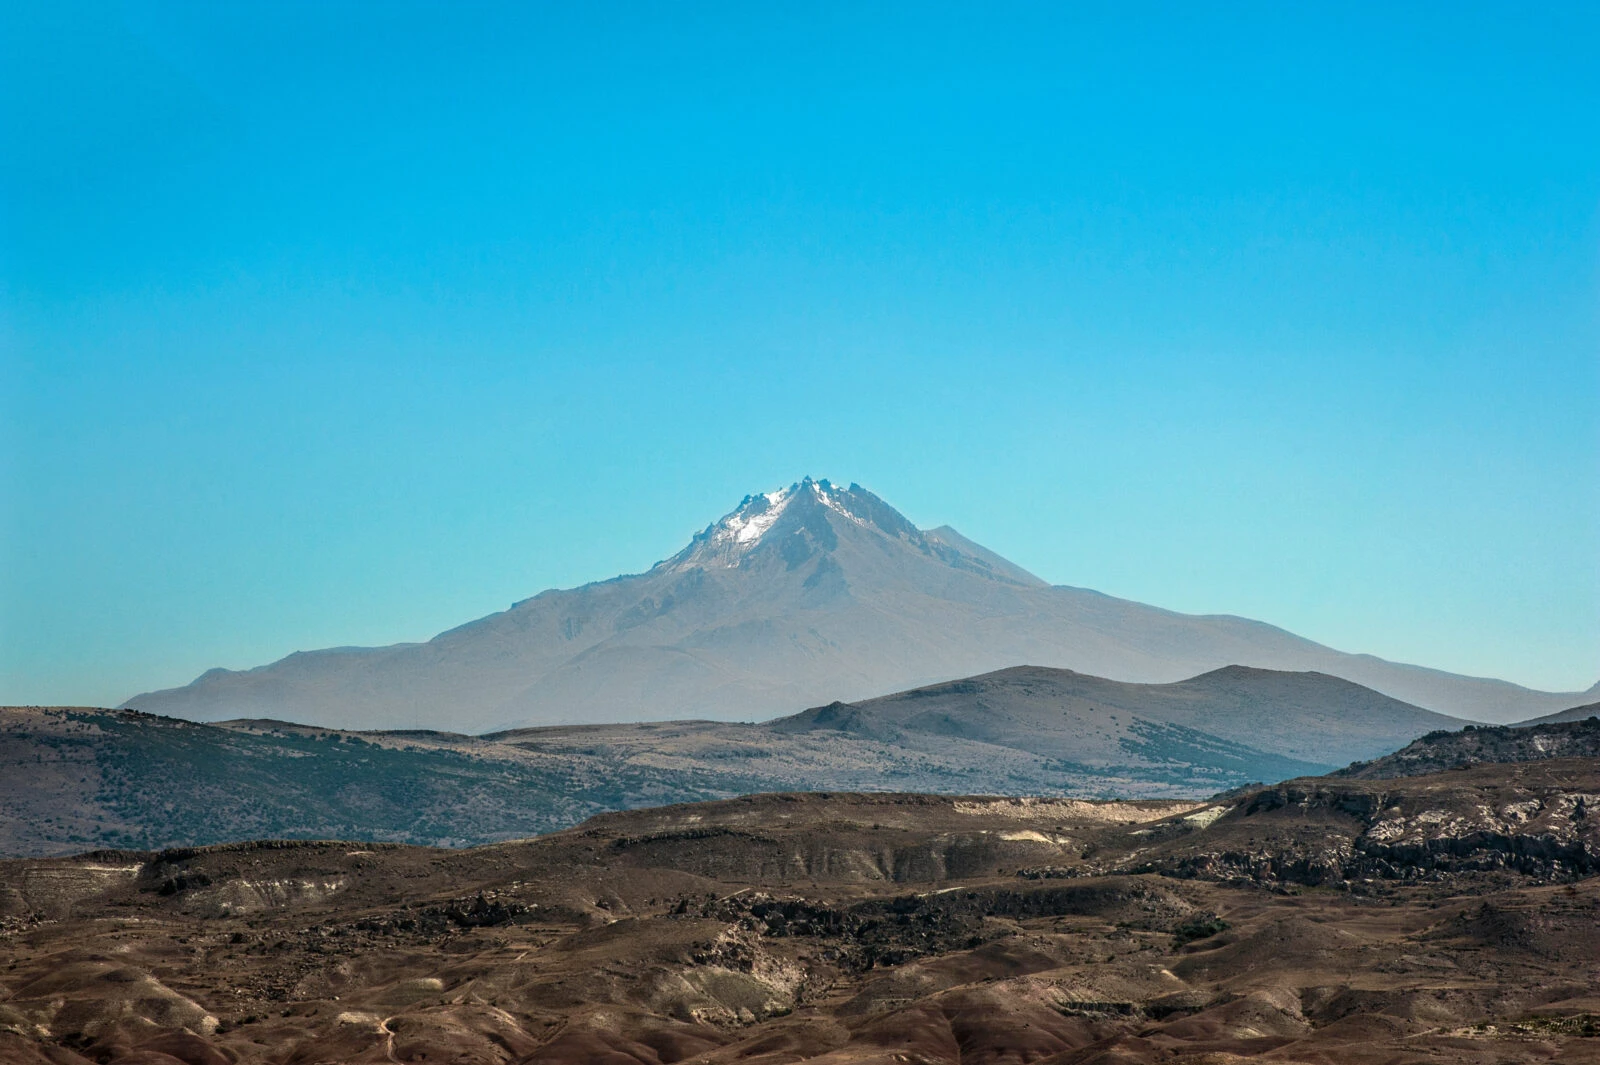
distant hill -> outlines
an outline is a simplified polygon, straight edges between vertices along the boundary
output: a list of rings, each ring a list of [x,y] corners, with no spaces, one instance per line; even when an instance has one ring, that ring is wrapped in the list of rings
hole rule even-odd
[[[772,791],[893,791],[1162,798],[1200,797],[1243,784],[1320,772],[1356,757],[1374,757],[1450,720],[1330,676],[1231,667],[1169,685],[1125,684],[1061,670],[1017,668],[854,704],[835,703],[761,725],[692,721],[521,729],[477,737],[421,730],[358,733],[258,719],[201,724],[129,711],[82,708],[0,708],[0,854],[48,854],[111,846],[145,849],[251,838],[351,838],[456,846],[522,837],[565,827],[599,812]]]
[[[1019,667],[852,704],[835,703],[774,722],[772,728],[788,733],[828,728],[889,742],[908,743],[915,737],[960,737],[1074,761],[1107,762],[1134,752],[1199,761],[1202,748],[1212,760],[1232,759],[1240,765],[1263,752],[1327,768],[1350,759],[1388,752],[1429,730],[1462,723],[1399,701],[1339,678],[1315,672],[1295,673],[1231,666],[1172,684],[1130,684],[1058,669]]]
[[[1559,722],[1582,721],[1592,717],[1600,716],[1600,702],[1593,702],[1544,716],[1516,723],[1519,727],[1532,726]]]
[[[1585,699],[1338,652],[1261,622],[1230,616],[1181,614],[1076,588],[1053,586],[947,527],[921,530],[864,488],[807,479],[780,491],[751,496],[649,572],[542,594],[418,644],[309,651],[249,670],[212,669],[187,686],[135,696],[126,707],[194,720],[268,718],[359,729],[429,728],[468,733],[532,725],[694,718],[757,721],[835,699],[853,700],[1028,663],[1141,683],[1167,683],[1232,664],[1339,676],[1408,703],[1470,720],[1508,722],[1564,708]]]
[[[1442,730],[1428,733],[1398,751],[1372,761],[1358,762],[1333,775],[1361,779],[1384,779],[1427,774],[1474,765],[1529,762],[1563,758],[1600,758],[1600,718],[1590,714],[1578,719],[1515,727],[1470,726],[1458,731]]]

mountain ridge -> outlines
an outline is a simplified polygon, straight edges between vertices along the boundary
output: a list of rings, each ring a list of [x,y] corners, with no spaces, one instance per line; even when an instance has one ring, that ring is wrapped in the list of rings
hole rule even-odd
[[[187,686],[133,696],[123,706],[199,720],[268,716],[348,728],[432,727],[480,733],[525,725],[696,717],[755,721],[835,700],[856,701],[919,685],[1031,662],[1135,682],[1172,682],[1234,662],[1281,670],[1318,669],[1410,703],[1467,719],[1501,722],[1566,708],[1582,698],[1335,651],[1266,623],[1227,615],[1187,615],[1078,588],[1050,585],[948,527],[921,530],[867,489],[806,478],[778,491],[752,495],[649,570],[564,590],[550,589],[419,643],[299,652],[254,670],[209,670]]]

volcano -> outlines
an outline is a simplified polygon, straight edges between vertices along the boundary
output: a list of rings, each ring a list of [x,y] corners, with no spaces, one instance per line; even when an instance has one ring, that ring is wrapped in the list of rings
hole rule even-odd
[[[847,488],[809,477],[781,490],[749,496],[674,555],[643,573],[541,594],[417,644],[300,652],[249,671],[212,669],[187,686],[135,696],[124,707],[195,720],[273,718],[343,728],[424,728],[474,732],[549,724],[685,719],[759,720],[834,701],[851,701],[1024,664],[1060,668],[1131,682],[1168,683],[1231,665],[1323,673],[1355,682],[1407,703],[1470,720],[1505,722],[1559,710],[1584,701],[1582,694],[1536,692],[1497,680],[1467,677],[1340,652],[1264,623],[1233,616],[1182,614],[1073,587],[1053,586],[947,527],[919,529],[879,497],[853,483]]]

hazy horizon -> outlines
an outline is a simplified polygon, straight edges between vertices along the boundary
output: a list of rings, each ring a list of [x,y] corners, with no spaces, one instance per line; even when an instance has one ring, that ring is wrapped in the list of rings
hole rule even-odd
[[[829,6],[792,14],[711,5],[667,9],[389,6],[229,5],[103,3],[0,13],[0,119],[13,150],[0,162],[0,703],[100,704],[313,648],[420,640],[537,593],[647,569],[750,494],[812,476],[862,484],[924,528],[945,524],[1043,578],[1183,612],[1240,614],[1336,648],[1549,690],[1583,691],[1600,678],[1600,86],[1592,70],[1600,17],[1590,6],[1284,10],[1263,3],[1226,12]]]

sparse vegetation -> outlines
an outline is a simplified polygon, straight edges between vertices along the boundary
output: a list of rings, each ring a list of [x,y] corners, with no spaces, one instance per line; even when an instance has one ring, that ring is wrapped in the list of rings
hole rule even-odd
[[[1176,925],[1173,930],[1173,947],[1180,947],[1190,943],[1209,938],[1227,930],[1231,925],[1213,913],[1207,911],[1193,915]]]

